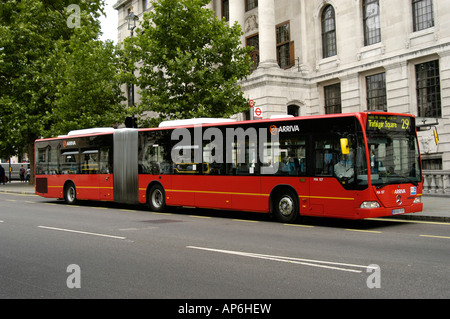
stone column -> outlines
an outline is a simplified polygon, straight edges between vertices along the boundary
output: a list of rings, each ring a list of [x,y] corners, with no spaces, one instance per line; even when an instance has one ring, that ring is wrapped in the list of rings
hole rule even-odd
[[[276,52],[276,40],[275,17],[275,7],[274,0],[259,0],[258,8],[259,14],[259,41],[260,61],[259,68],[279,68],[277,61]]]
[[[243,31],[245,20],[245,1],[241,0],[229,0],[229,20],[230,26],[234,25],[235,21],[236,22],[241,26],[241,30]],[[245,47],[245,38],[243,34],[241,37],[241,45]]]

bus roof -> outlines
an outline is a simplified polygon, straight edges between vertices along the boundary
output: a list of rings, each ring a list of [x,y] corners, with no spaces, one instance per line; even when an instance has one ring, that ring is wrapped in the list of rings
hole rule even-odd
[[[110,133],[114,132],[115,129],[111,127],[105,127],[103,128],[93,128],[77,130],[70,131],[66,136],[89,135],[91,134],[106,133]],[[65,136],[60,136],[63,137]]]
[[[296,120],[331,118],[348,117],[356,117],[362,120],[369,114],[384,114],[415,117],[412,114],[370,111],[364,112],[342,113],[322,115],[313,115],[294,117],[290,116],[270,118],[270,119],[238,121],[234,119],[218,118],[200,118],[162,121],[158,128],[139,128],[140,131],[149,131],[161,129],[166,129],[182,127],[191,127],[195,125],[203,125],[208,126],[232,124],[241,125],[239,124],[260,123],[275,121],[280,122]],[[105,127],[101,128],[93,128],[70,131],[67,135],[61,135],[57,137],[41,139],[39,140],[44,140],[66,138],[70,138],[80,136],[87,136],[92,135],[114,133],[115,131],[126,130],[134,130],[136,129],[125,128],[115,129],[111,127]]]
[[[159,125],[160,128],[171,127],[182,126],[186,126],[204,124],[210,124],[229,123],[233,123],[238,121],[233,119],[219,118],[194,118],[192,119],[170,120],[161,122]]]

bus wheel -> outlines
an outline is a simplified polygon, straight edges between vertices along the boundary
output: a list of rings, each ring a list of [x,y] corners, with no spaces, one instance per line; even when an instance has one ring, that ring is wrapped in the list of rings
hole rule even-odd
[[[160,185],[153,185],[149,191],[148,196],[148,203],[150,210],[157,212],[160,212],[164,210],[166,206],[165,201],[165,193],[163,187]]]
[[[299,216],[298,204],[292,191],[286,191],[280,193],[276,195],[274,199],[273,210],[275,214],[276,219],[280,222],[285,223],[294,223]]]
[[[64,199],[67,204],[72,204],[76,203],[77,200],[76,195],[76,189],[74,184],[72,183],[70,183],[66,185],[64,189]]]

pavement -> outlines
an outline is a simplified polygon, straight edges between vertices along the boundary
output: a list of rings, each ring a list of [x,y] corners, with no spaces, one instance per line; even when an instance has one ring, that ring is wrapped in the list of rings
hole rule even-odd
[[[388,217],[394,219],[419,220],[438,222],[450,222],[450,196],[440,195],[442,196],[434,195],[426,195],[422,197],[424,208],[422,212]],[[35,194],[34,186],[24,182],[17,181],[13,181],[4,185],[0,183],[0,193],[32,194]]]

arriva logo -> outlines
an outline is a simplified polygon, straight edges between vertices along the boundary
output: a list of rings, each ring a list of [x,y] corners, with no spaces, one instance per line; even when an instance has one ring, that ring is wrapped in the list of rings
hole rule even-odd
[[[394,194],[406,194],[406,190],[404,189],[398,189],[394,191]]]
[[[289,125],[287,126],[280,126],[278,130],[280,132],[278,133],[293,132],[299,132],[300,130],[298,125]]]
[[[270,128],[270,133],[273,135],[277,135],[278,133],[295,132],[299,132],[300,130],[298,125],[292,125],[280,126],[278,129],[276,125],[271,125]]]

